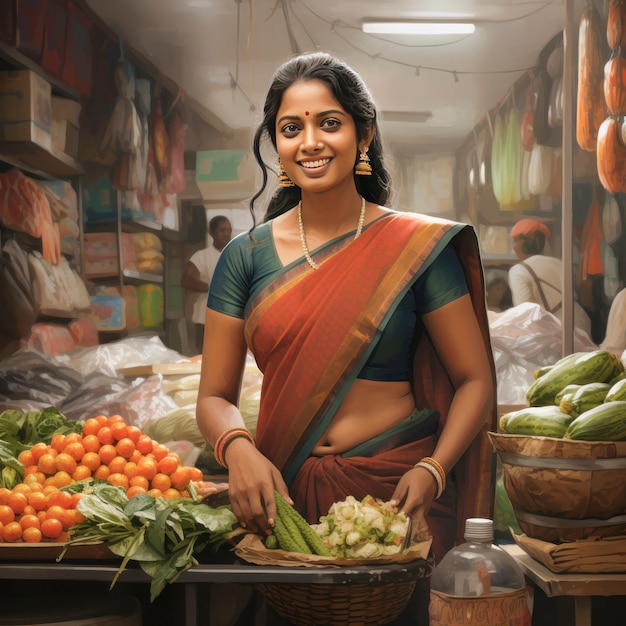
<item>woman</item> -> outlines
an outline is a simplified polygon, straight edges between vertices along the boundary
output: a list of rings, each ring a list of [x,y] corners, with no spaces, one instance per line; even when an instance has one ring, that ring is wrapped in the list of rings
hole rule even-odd
[[[427,521],[437,559],[460,537],[466,516],[491,514],[493,453],[481,431],[495,428],[494,375],[486,318],[484,286],[474,230],[464,225],[388,209],[389,175],[385,168],[375,106],[359,75],[340,61],[322,52],[293,57],[277,70],[267,95],[263,120],[255,135],[252,148],[263,173],[263,187],[251,201],[251,211],[268,183],[268,168],[261,155],[267,138],[280,159],[279,186],[268,207],[264,223],[233,239],[223,251],[210,288],[197,415],[200,430],[228,468],[230,502],[241,523],[255,533],[269,534],[276,511],[275,488],[313,523],[332,503],[350,494],[358,498],[367,494],[395,502],[423,528]],[[237,404],[246,350],[251,349],[264,376],[255,442],[244,430]]]

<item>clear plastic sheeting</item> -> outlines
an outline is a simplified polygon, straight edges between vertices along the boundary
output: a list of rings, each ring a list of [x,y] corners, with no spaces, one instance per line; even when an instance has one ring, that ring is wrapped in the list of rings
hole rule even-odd
[[[535,303],[522,303],[501,313],[489,312],[490,331],[497,378],[497,396],[499,404],[526,404],[526,391],[534,379],[534,371],[540,367],[553,364],[562,357],[562,329],[560,320]],[[584,331],[575,327],[574,334],[574,352],[592,351],[598,348]]]
[[[157,374],[146,378],[125,378],[117,374],[118,369],[140,365],[189,361],[186,357],[166,347],[158,337],[137,337],[88,348],[82,348],[57,356],[48,356],[32,349],[21,350],[3,360],[0,366],[0,410],[15,408],[23,410],[38,410],[47,406],[56,406],[68,419],[83,420],[101,413],[107,415],[120,414],[131,424],[141,427],[150,419],[158,419],[179,408],[174,400],[162,390],[163,377]]]

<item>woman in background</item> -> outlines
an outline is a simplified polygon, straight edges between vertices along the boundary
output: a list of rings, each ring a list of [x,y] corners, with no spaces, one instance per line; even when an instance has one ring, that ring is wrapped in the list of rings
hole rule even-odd
[[[260,535],[270,534],[276,510],[275,488],[313,524],[335,502],[351,495],[359,499],[368,494],[395,503],[412,517],[416,528],[430,530],[437,560],[462,536],[465,517],[492,514],[493,454],[484,432],[495,427],[495,381],[485,306],[485,293],[475,231],[467,225],[389,209],[390,185],[374,103],[359,74],[339,60],[322,52],[293,57],[277,70],[267,94],[262,122],[255,135],[253,149],[263,174],[263,185],[251,202],[251,210],[269,182],[262,150],[276,151],[280,164],[279,186],[267,209],[264,223],[234,238],[222,252],[210,291],[197,413],[198,426],[227,470],[231,505],[243,526]],[[237,404],[247,348],[251,350],[264,377],[255,439],[246,431]],[[420,607],[424,619],[428,603],[423,597]]]

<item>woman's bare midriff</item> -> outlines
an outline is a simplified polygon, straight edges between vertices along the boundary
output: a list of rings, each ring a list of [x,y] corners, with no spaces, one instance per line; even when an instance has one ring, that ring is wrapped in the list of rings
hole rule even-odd
[[[410,415],[415,407],[413,396],[408,382],[382,382],[357,379],[348,392],[332,421],[316,446],[312,450],[312,455],[340,454],[365,441],[384,432]]]

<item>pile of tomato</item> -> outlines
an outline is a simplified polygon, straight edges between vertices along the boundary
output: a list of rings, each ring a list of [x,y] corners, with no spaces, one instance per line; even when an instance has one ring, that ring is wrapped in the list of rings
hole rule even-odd
[[[10,489],[0,487],[0,542],[26,542],[30,543],[66,541],[71,527],[84,519],[77,509],[78,500],[85,495],[81,492],[70,493],[62,488],[83,480],[100,479],[123,488],[129,498],[141,493],[147,493],[156,497],[190,497],[189,482],[202,480],[202,471],[195,467],[183,465],[179,456],[145,434],[137,427],[126,423],[122,416],[116,415],[108,417],[102,415],[85,420],[82,433],[56,434],[49,443],[38,443],[19,453],[18,460],[25,466],[23,482]]]

